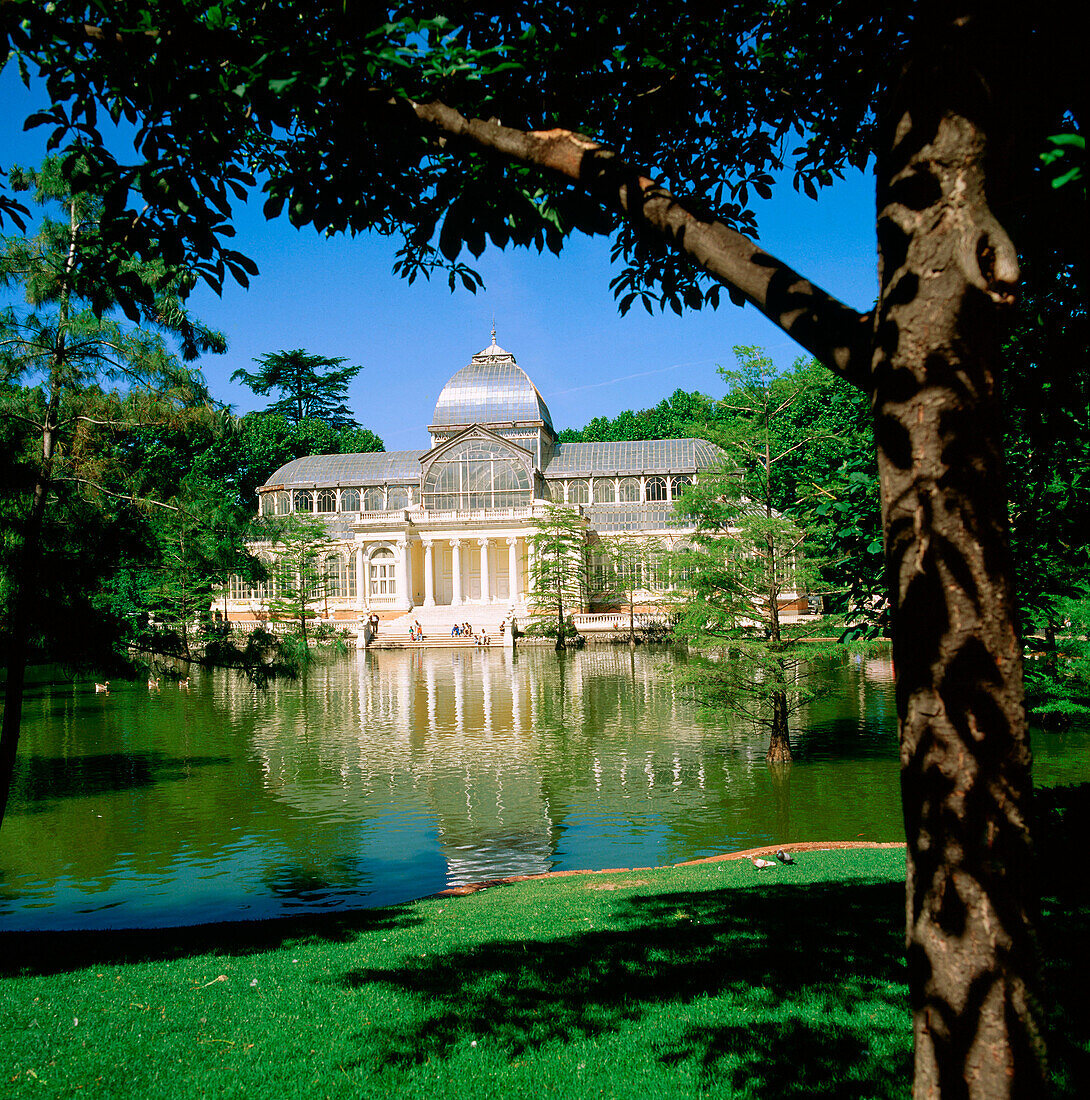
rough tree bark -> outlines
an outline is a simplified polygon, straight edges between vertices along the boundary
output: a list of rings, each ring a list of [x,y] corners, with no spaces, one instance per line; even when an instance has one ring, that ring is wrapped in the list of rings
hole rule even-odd
[[[900,729],[903,806],[908,848],[907,943],[915,1043],[916,1097],[1040,1095],[1044,1072],[1041,1016],[1033,991],[1034,960],[1029,826],[1030,755],[1008,541],[998,385],[1000,324],[1019,274],[1014,248],[988,206],[1007,123],[984,74],[995,46],[971,20],[952,18],[926,49],[910,59],[891,103],[888,143],[878,162],[878,225],[881,289],[875,328],[872,392],[880,473]]]
[[[995,90],[1024,42],[1002,11],[964,13],[935,6],[921,28],[890,110],[889,140],[877,167],[881,302],[872,315],[857,314],[730,229],[697,213],[602,146],[568,131],[520,132],[464,116],[443,104],[411,104],[419,121],[470,145],[545,167],[582,186],[644,230],[661,235],[721,282],[736,289],[824,364],[872,393],[882,487],[887,575],[891,599],[908,857],[907,936],[916,1054],[916,1096],[1038,1096],[1046,1073],[1040,1011],[1036,999],[1029,827],[1030,757],[1008,543],[998,399],[999,349],[1004,313],[1019,277],[1013,247],[988,204],[1014,120],[1003,116]]]
[[[908,860],[907,941],[916,1048],[915,1087],[917,1096],[1039,1095],[1045,1071],[1039,1009],[1035,1000],[1029,828],[1030,761],[1007,537],[998,404],[999,342],[1003,311],[1019,277],[1013,249],[990,206],[1015,124],[1003,111],[1015,101],[1019,60],[1035,48],[1006,5],[965,4],[960,7],[921,4],[908,63],[888,105],[888,137],[877,166],[881,302],[871,315],[852,310],[725,225],[666,191],[647,171],[624,163],[613,151],[572,130],[524,131],[465,116],[444,102],[410,102],[376,88],[361,112],[388,112],[442,140],[447,151],[470,150],[544,168],[591,194],[644,232],[658,235],[749,301],[823,363],[871,392],[881,476],[887,574],[892,607]]]

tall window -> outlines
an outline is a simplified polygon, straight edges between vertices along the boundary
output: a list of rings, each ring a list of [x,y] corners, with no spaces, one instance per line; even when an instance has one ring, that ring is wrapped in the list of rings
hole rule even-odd
[[[331,513],[336,511],[337,503],[337,495],[335,490],[331,489],[324,489],[317,492],[317,511],[320,513]]]
[[[291,498],[290,494],[285,491],[280,491],[275,494],[275,514],[280,515],[285,515],[290,512]]]
[[[424,478],[422,493],[424,507],[437,510],[502,508],[530,504],[532,497],[532,486],[529,474],[521,462],[511,452],[489,440],[471,438],[452,448],[432,464]]]
[[[325,562],[326,591],[329,598],[334,599],[353,599],[356,594],[355,574],[351,559],[339,554],[331,554],[326,557]]]
[[[589,482],[581,479],[574,479],[567,482],[567,502],[575,504],[584,504],[589,502]]]
[[[235,600],[251,600],[264,599],[269,594],[267,584],[263,582],[252,584],[237,575],[231,575],[229,583],[229,598]]]
[[[684,475],[671,477],[671,499],[677,500],[685,487],[691,486],[693,482],[691,477]]]
[[[360,494],[358,489],[350,488],[341,491],[341,503],[340,510],[343,512],[358,512],[360,509]]]
[[[667,486],[664,477],[654,476],[648,478],[646,482],[646,501],[663,501],[667,500]]]
[[[313,493],[309,490],[298,490],[294,492],[293,506],[295,512],[313,512],[314,508],[313,503]]]
[[[370,596],[396,595],[394,556],[390,549],[379,549],[372,554],[370,561]]]
[[[400,510],[409,507],[409,491],[407,487],[399,486],[389,488],[387,494],[387,510]]]
[[[275,514],[276,502],[276,494],[268,493],[260,495],[260,514],[266,516]]]
[[[602,478],[594,480],[593,497],[595,503],[614,503],[616,500],[616,491],[613,479]]]
[[[362,508],[364,512],[380,511],[384,510],[384,494],[381,487],[372,487],[364,490],[362,501]]]
[[[621,502],[638,502],[640,499],[640,486],[637,478],[625,478],[620,481],[619,487],[618,500]]]

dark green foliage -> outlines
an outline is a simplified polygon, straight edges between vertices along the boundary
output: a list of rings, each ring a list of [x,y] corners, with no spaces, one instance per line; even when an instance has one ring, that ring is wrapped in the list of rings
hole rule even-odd
[[[364,368],[360,365],[342,368],[345,358],[332,358],[309,354],[301,348],[264,355],[256,360],[261,369],[255,372],[238,369],[231,375],[232,381],[242,381],[256,394],[267,395],[272,391],[281,395],[263,411],[284,418],[295,427],[308,420],[322,421],[335,429],[359,427],[345,403],[349,382]]]
[[[559,442],[579,442],[645,440],[700,437],[708,424],[714,424],[720,415],[719,407],[713,399],[698,392],[687,392],[680,389],[651,409],[637,411],[625,410],[614,418],[596,417],[580,430],[566,429],[559,434]]]
[[[652,166],[665,185],[716,211],[723,224],[755,233],[750,199],[770,195],[776,171],[790,166],[795,187],[813,195],[847,165],[863,167],[876,142],[879,92],[904,43],[909,17],[851,4],[830,21],[801,7],[751,0],[709,10],[703,5],[628,7],[521,2],[459,9],[456,20],[415,3],[388,6],[230,2],[214,6],[154,5],[127,0],[111,5],[102,34],[122,33],[116,48],[88,48],[82,28],[89,14],[72,0],[51,4],[9,3],[9,42],[21,59],[45,73],[52,102],[31,120],[54,134],[63,149],[77,132],[94,154],[82,177],[111,194],[110,220],[129,227],[129,248],[186,262],[215,287],[229,275],[246,284],[254,267],[228,246],[232,204],[255,187],[253,172],[265,174],[266,214],[336,232],[374,230],[403,239],[397,269],[410,279],[438,270],[472,290],[480,281],[460,257],[480,255],[488,242],[558,250],[572,230],[611,234],[622,266],[612,285],[623,311],[635,304],[677,311],[719,301],[720,290],[663,243],[642,235],[593,195],[561,184],[544,171],[431,141],[398,98],[454,103],[467,118],[497,118],[530,128],[569,127],[608,141],[629,163]],[[126,171],[99,139],[100,110],[142,125],[135,133],[136,165]]]
[[[1052,628],[1045,639],[1028,639],[1025,666],[1027,706],[1034,719],[1043,725],[1065,726],[1074,721],[1086,721],[1090,716],[1090,598],[1084,593],[1078,597],[1056,598],[1052,605]]]
[[[305,455],[380,452],[384,450],[383,441],[370,430],[357,427],[335,428],[325,421],[309,419],[294,424],[284,417],[267,413],[250,413],[227,424],[223,433],[193,457],[194,469],[218,484],[238,506],[253,515],[257,507],[257,491],[280,466]]]
[[[886,633],[887,623],[878,475],[871,430],[869,404],[864,394],[811,360],[798,359],[792,367],[769,380],[772,394],[784,407],[777,416],[776,441],[783,456],[773,467],[768,478],[772,504],[778,511],[804,519],[811,556],[820,565],[813,590],[824,597],[828,611],[848,615],[850,638]],[[718,441],[730,429],[732,396],[717,401],[701,393],[679,390],[650,410],[624,411],[613,418],[597,417],[580,430],[567,429],[559,435],[562,442],[630,440],[699,437]],[[754,355],[757,349],[735,349]]]

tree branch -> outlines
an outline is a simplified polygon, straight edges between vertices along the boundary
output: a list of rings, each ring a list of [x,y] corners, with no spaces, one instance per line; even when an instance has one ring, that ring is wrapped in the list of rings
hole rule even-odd
[[[425,126],[480,150],[495,152],[519,162],[539,166],[585,189],[637,226],[656,233],[722,284],[740,294],[826,366],[865,390],[869,385],[872,315],[860,314],[799,275],[787,265],[718,220],[693,211],[643,171],[622,161],[614,150],[570,130],[523,131],[479,119],[469,119],[442,102],[421,103],[407,101],[412,113]],[[396,108],[403,100],[386,101]]]
[[[112,498],[126,501],[140,506],[153,506],[175,512],[183,511],[178,506],[159,501],[152,498],[133,496],[116,492],[108,489],[100,483],[88,478],[73,476],[69,477],[55,477],[50,480],[54,483],[68,482],[92,487]]]

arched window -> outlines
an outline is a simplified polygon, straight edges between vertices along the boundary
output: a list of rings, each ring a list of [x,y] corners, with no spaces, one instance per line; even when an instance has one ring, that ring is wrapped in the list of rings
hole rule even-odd
[[[298,490],[294,492],[293,507],[295,512],[313,512],[313,493],[309,490]]]
[[[646,484],[646,501],[663,501],[667,500],[667,486],[665,478],[657,476],[647,478]]]
[[[275,515],[287,515],[291,510],[291,497],[289,493],[285,491],[275,492]]]
[[[567,486],[567,502],[574,504],[584,504],[589,502],[589,484],[586,480],[578,479],[568,481]]]
[[[370,595],[377,596],[396,595],[394,556],[389,549],[382,548],[374,552],[371,556],[369,565]]]
[[[266,516],[275,514],[276,500],[276,494],[270,493],[266,493],[260,495],[260,514]]]
[[[387,510],[399,510],[408,508],[409,504],[409,492],[407,487],[401,486],[388,488],[387,497]]]
[[[679,475],[671,478],[671,499],[677,500],[684,488],[693,484],[692,478],[686,475]]]
[[[337,495],[335,490],[331,489],[324,489],[317,492],[317,511],[320,513],[331,513],[336,511],[337,501]]]
[[[593,499],[595,503],[614,503],[616,500],[616,489],[614,479],[602,478],[600,479],[595,479],[593,489]]]
[[[372,487],[367,489],[363,492],[362,503],[362,510],[366,512],[379,511],[384,510],[384,495],[382,487]]]
[[[618,500],[621,502],[638,502],[640,499],[640,487],[638,478],[625,478],[620,481],[619,487]]]
[[[529,474],[521,461],[501,445],[486,439],[469,439],[451,448],[432,464],[424,478],[422,489],[422,501],[425,508],[438,510],[503,508],[529,504],[532,498],[532,486]]]
[[[341,491],[340,511],[344,512],[358,512],[360,509],[360,494],[358,489],[350,488]]]

